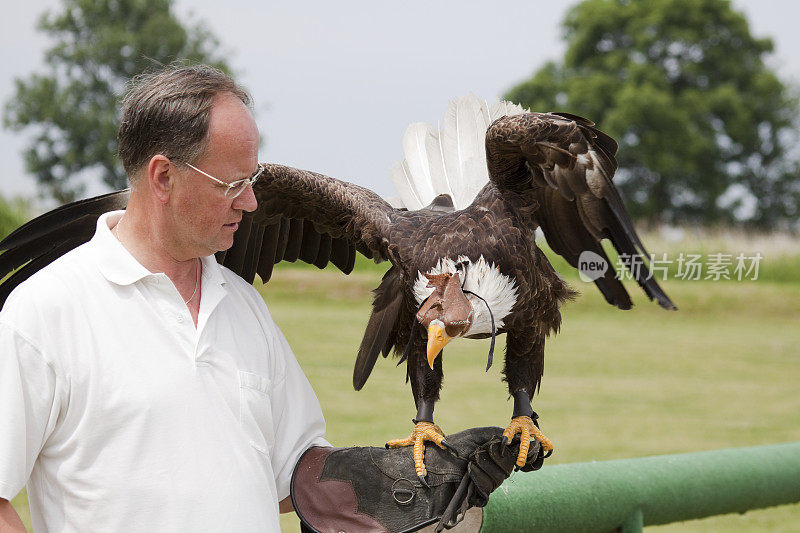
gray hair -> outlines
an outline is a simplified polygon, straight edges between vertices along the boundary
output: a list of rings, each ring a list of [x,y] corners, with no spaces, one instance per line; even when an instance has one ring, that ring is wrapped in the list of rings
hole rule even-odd
[[[118,154],[132,183],[136,175],[154,155],[160,154],[180,162],[191,162],[201,155],[206,146],[213,98],[218,94],[227,92],[237,96],[246,106],[251,107],[251,98],[247,91],[226,74],[216,68],[205,65],[187,66],[171,65],[166,67],[134,77],[129,84],[121,104],[122,117],[118,133]]]

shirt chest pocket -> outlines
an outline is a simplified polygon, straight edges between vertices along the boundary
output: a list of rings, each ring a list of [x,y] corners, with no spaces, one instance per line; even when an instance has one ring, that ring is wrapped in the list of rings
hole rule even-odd
[[[270,395],[271,380],[261,375],[245,371],[239,371],[240,423],[252,447],[261,453],[268,456],[274,444],[274,431]]]

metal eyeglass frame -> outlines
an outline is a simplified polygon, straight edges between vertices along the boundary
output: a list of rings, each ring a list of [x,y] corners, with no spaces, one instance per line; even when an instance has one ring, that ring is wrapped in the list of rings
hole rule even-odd
[[[252,186],[265,170],[266,166],[264,163],[259,163],[256,172],[251,177],[233,181],[229,183],[218,179],[187,162],[184,162],[184,164],[221,185],[226,187],[225,193],[225,197],[231,199],[235,199],[245,191],[248,185]],[[239,191],[235,191],[238,187]]]

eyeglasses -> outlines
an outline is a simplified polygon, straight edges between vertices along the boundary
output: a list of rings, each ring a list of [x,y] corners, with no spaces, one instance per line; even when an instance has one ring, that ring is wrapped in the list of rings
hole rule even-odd
[[[267,166],[263,163],[259,163],[258,167],[253,175],[248,178],[237,180],[229,183],[218,179],[203,171],[187,162],[184,162],[187,166],[200,173],[221,185],[226,187],[225,194],[226,198],[235,199],[244,192],[248,185],[253,185],[264,171]]]

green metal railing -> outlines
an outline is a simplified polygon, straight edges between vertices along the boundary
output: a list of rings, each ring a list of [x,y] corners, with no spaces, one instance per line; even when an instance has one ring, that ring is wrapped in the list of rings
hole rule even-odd
[[[800,501],[800,442],[793,443],[631,459],[547,466],[536,472],[515,474],[493,493],[483,513],[481,532],[509,532],[514,531],[606,533],[616,531],[627,533],[640,532],[645,525],[656,525],[745,511]]]

